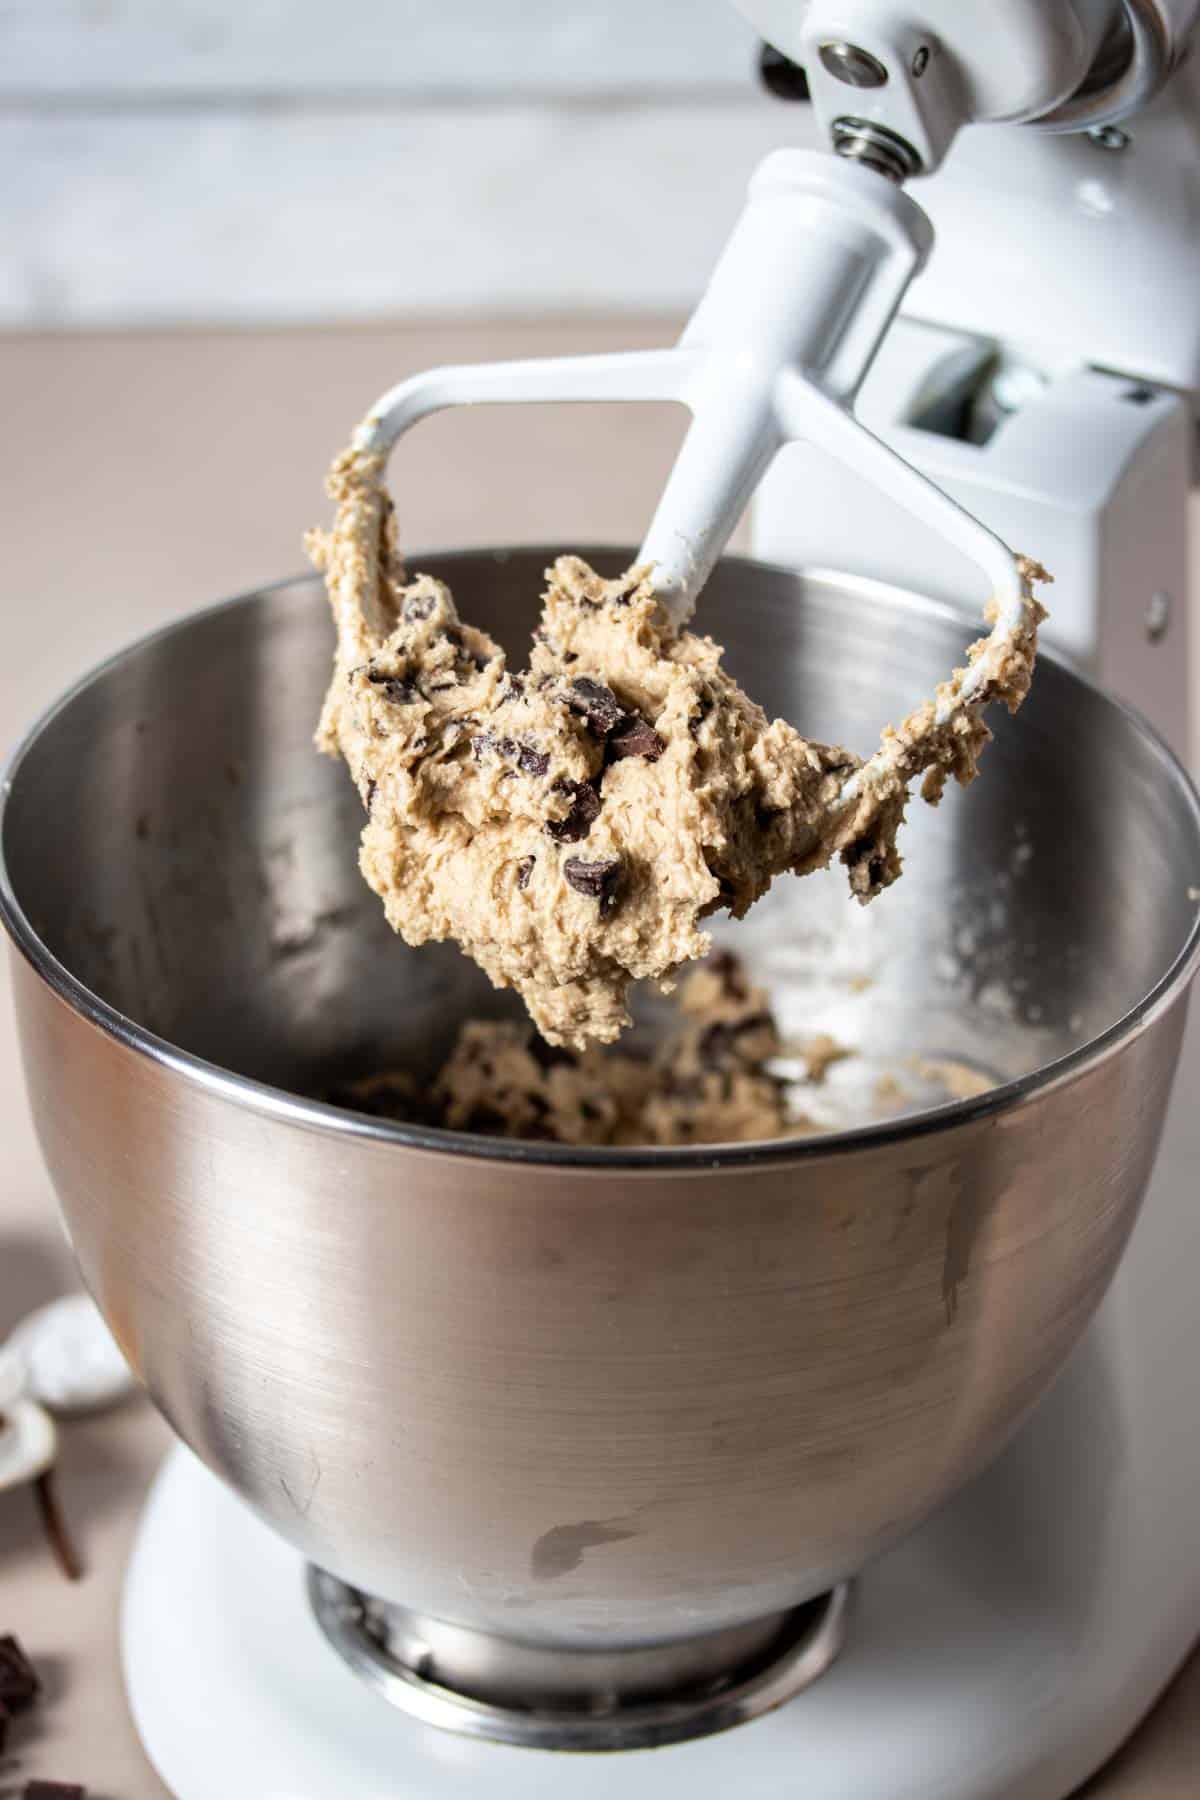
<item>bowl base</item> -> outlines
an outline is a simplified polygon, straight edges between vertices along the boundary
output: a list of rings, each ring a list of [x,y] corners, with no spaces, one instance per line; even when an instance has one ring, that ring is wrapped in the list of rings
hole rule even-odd
[[[596,1752],[649,1748],[710,1735],[765,1713],[800,1692],[828,1669],[844,1642],[849,1594],[847,1585],[763,1620],[680,1641],[625,1650],[581,1650],[539,1646],[452,1625],[368,1596],[314,1567],[307,1578],[310,1603],[326,1638],[357,1674],[394,1705],[439,1728],[496,1742],[546,1749]]]

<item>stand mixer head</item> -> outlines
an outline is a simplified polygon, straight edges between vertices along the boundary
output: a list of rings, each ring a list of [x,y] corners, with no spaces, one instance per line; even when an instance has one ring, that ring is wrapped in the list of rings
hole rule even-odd
[[[801,441],[838,460],[982,568],[988,580],[990,635],[936,692],[935,727],[963,732],[1003,686],[1004,663],[1032,640],[1040,614],[1028,581],[1033,573],[999,538],[853,418],[852,406],[881,341],[934,242],[929,220],[899,188],[907,177],[936,170],[960,127],[973,121],[1027,119],[1056,130],[1104,127],[1147,100],[1168,77],[1198,9],[1195,0],[1082,1],[1063,7],[963,8],[935,0],[918,22],[896,15],[888,0],[749,0],[744,9],[781,49],[803,59],[832,155],[780,150],[766,160],[751,183],[748,202],[695,312],[675,348],[641,353],[433,369],[399,384],[373,405],[354,441],[358,452],[386,458],[399,438],[427,415],[453,406],[550,401],[669,400],[686,404],[694,418],[637,557],[672,622],[681,629],[761,478],[784,445]],[[877,783],[913,778],[935,758],[902,753],[887,740],[869,763],[848,779],[830,811],[840,819]]]

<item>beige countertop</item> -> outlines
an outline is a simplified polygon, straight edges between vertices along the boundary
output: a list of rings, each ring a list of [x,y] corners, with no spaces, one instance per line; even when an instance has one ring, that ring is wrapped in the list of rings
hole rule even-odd
[[[0,745],[73,678],[116,646],[196,605],[297,570],[301,530],[322,515],[320,473],[364,406],[388,383],[434,362],[661,342],[666,326],[634,319],[619,326],[434,325],[338,332],[0,339],[0,387],[7,415],[0,458],[4,507],[6,650],[0,661]],[[32,1774],[88,1782],[92,1800],[160,1800],[166,1792],[142,1757],[123,1700],[117,1656],[118,1585],[143,1495],[168,1433],[141,1399],[108,1416],[65,1428],[59,1480],[62,1501],[87,1566],[84,1582],[72,1587],[57,1572],[44,1546],[28,1491],[0,1495],[0,1632],[15,1631],[47,1674],[47,1702],[0,1760],[0,1797]],[[552,539],[562,542],[636,538],[681,427],[670,408],[494,411],[434,420],[396,458],[403,535],[418,546]],[[0,1338],[28,1308],[74,1284],[25,1106],[15,1042],[5,1000],[0,1028]],[[1088,1800],[1195,1800],[1200,1793],[1200,1656],[1196,1656],[1125,1753],[1087,1789]]]

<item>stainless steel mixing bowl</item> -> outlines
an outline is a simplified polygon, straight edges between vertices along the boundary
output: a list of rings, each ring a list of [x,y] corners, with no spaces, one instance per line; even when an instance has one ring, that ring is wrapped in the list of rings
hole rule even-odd
[[[1156,1150],[1197,953],[1200,814],[1188,779],[1143,723],[1049,660],[1020,719],[1002,722],[975,789],[911,820],[908,875],[869,910],[854,907],[837,876],[786,883],[735,933],[792,1025],[829,1026],[903,1073],[908,1051],[991,1066],[1004,1083],[987,1096],[832,1136],[752,1148],[570,1152],[391,1126],[308,1100],[336,1077],[400,1062],[429,1068],[467,1014],[510,1007],[451,946],[410,951],[391,936],[354,863],[361,811],[346,774],[310,747],[332,639],[320,588],[298,580],[199,614],[124,652],[80,685],[34,730],[11,764],[2,820],[4,920],[13,939],[18,1016],[34,1116],[86,1279],[133,1364],[179,1435],[308,1558],[355,1586],[457,1624],[558,1646],[643,1645],[751,1621],[823,1591],[908,1529],[995,1453],[1053,1376],[1101,1297],[1130,1231]],[[971,630],[940,609],[866,582],[808,577],[731,559],[707,589],[702,615],[751,693],[817,735],[868,748],[882,722],[952,666]],[[532,621],[545,552],[438,556],[468,614],[518,648]]]

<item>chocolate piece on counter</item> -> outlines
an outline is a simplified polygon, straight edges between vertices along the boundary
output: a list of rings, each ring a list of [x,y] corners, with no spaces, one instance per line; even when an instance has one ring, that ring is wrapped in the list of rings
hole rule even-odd
[[[571,796],[571,808],[564,819],[548,821],[544,829],[556,842],[575,842],[585,838],[599,814],[601,807],[600,795],[591,783],[580,783],[561,777],[553,785],[553,790]]]
[[[625,714],[608,738],[608,754],[611,759],[617,760],[632,757],[639,757],[651,762],[657,762],[665,750],[664,741],[647,720],[637,713]]]
[[[34,1779],[27,1782],[21,1791],[23,1800],[87,1800],[87,1790],[82,1784],[68,1783],[55,1780]]]
[[[621,872],[621,860],[617,856],[590,861],[577,857],[568,857],[563,866],[564,877],[571,888],[583,896],[597,899],[604,903],[613,897]]]
[[[516,882],[517,888],[524,891],[527,887],[536,861],[536,856],[530,855],[521,859],[517,865]]]
[[[0,1702],[10,1714],[18,1714],[31,1707],[40,1693],[41,1685],[39,1677],[14,1635],[0,1636]]]
[[[582,715],[589,729],[600,735],[606,735],[615,727],[624,715],[624,709],[609,687],[589,677],[576,677],[571,682],[567,702],[571,710]]]

